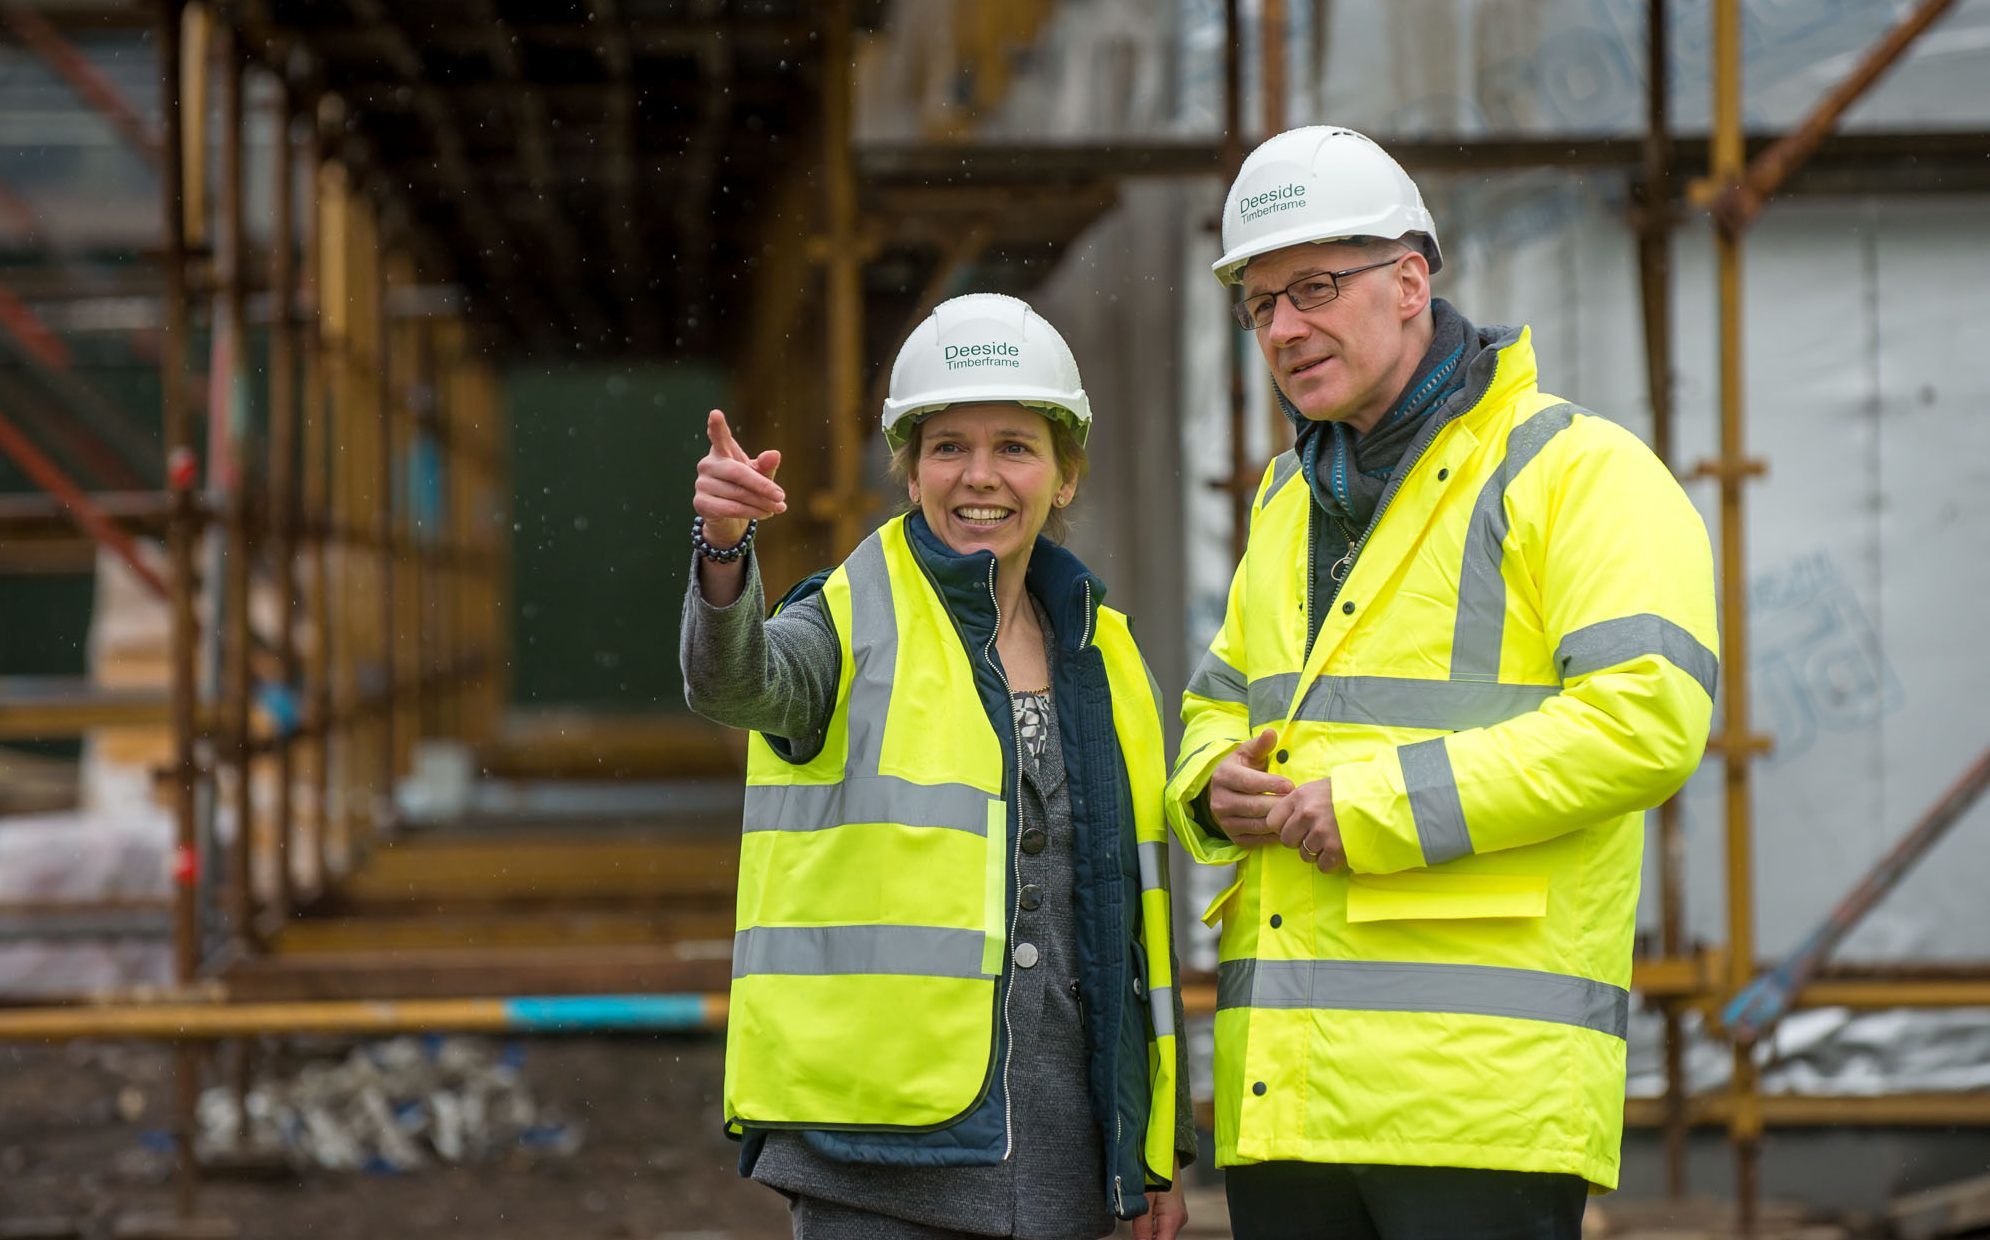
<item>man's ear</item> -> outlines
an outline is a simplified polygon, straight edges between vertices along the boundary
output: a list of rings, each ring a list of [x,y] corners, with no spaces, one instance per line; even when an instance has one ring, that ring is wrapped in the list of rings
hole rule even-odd
[[[1399,295],[1398,303],[1399,317],[1404,322],[1411,320],[1428,306],[1431,298],[1429,262],[1422,253],[1412,249],[1397,266]]]

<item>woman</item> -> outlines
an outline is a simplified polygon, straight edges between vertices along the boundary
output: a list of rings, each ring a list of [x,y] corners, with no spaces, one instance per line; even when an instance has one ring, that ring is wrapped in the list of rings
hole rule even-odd
[[[744,1140],[742,1172],[789,1195],[800,1240],[1100,1236],[1133,1217],[1137,1236],[1170,1240],[1186,1218],[1175,1176],[1194,1154],[1168,916],[1161,735],[1153,689],[1123,616],[1102,606],[1104,584],[1050,539],[1083,474],[1090,408],[1069,350],[1053,328],[1018,299],[979,293],[944,302],[905,341],[893,369],[883,426],[910,503],[836,569],[801,582],[766,621],[752,543],[758,523],[785,511],[776,451],[748,456],[715,409],[695,492],[694,561],[680,650],[690,705],[714,721],[751,729],[725,1088],[727,1129]]]

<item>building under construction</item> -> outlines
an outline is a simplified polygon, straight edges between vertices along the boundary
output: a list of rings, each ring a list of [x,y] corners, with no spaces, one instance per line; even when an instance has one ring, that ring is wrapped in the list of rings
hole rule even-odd
[[[1066,331],[1099,418],[1071,545],[1109,574],[1169,702],[1217,626],[1260,470],[1292,435],[1210,272],[1223,190],[1248,149],[1287,126],[1328,121],[1372,134],[1416,176],[1446,239],[1437,291],[1485,322],[1530,323],[1554,388],[1643,436],[1700,505],[1718,554],[1723,666],[1713,742],[1688,788],[1650,815],[1631,1034],[1625,1200],[1716,1200],[1703,1225],[1771,1235],[1809,1210],[1883,1216],[1906,1194],[1979,1172],[1990,1118],[1990,965],[1979,876],[1990,871],[1990,674],[1975,615],[1990,593],[1990,442],[1978,353],[1990,348],[1990,0],[1557,0],[1400,5],[1374,0],[563,0],[5,0],[0,15],[0,1053],[0,1174],[47,1135],[39,1111],[8,1112],[10,1068],[67,1046],[141,1045],[170,1066],[150,1128],[167,1181],[0,1200],[0,1235],[95,1235],[90,1198],[128,1235],[226,1233],[229,1171],[256,1153],[248,1116],[303,1055],[403,1035],[668,1037],[710,1077],[729,979],[744,739],[688,713],[676,659],[691,487],[708,409],[722,406],[754,448],[781,448],[790,509],[758,549],[770,589],[837,562],[894,507],[877,420],[892,352],[938,301],[971,290],[1020,294]],[[1204,1107],[1216,947],[1193,916],[1225,880],[1175,857],[1173,893]],[[1892,1208],[1898,1235],[1990,1223],[1981,1185]],[[653,1125],[719,1129],[714,1081],[697,1077]],[[763,1194],[702,1145],[685,1174],[719,1196]],[[697,1234],[764,1234],[718,1210]]]

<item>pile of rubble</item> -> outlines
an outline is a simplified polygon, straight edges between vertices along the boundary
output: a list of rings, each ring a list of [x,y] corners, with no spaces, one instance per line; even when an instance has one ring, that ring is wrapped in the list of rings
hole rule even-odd
[[[352,1049],[341,1061],[309,1063],[287,1079],[268,1079],[249,1089],[239,1109],[234,1091],[215,1087],[204,1092],[198,1110],[200,1140],[205,1150],[222,1152],[275,1151],[298,1163],[327,1169],[396,1172],[438,1163],[461,1164],[521,1156],[568,1156],[580,1149],[583,1129],[539,1107],[520,1076],[523,1047],[516,1044],[500,1049],[478,1039],[429,1036],[367,1043]]]

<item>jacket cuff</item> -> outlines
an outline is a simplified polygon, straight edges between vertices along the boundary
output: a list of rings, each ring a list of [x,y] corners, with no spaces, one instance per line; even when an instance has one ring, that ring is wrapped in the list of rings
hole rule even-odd
[[[1166,813],[1172,829],[1194,861],[1209,865],[1228,865],[1243,859],[1245,851],[1227,838],[1206,818],[1207,808],[1202,798],[1213,769],[1237,747],[1236,743],[1212,742],[1183,761],[1168,785],[1166,796]]]
[[[1331,771],[1334,812],[1348,869],[1352,873],[1387,874],[1423,867],[1427,864],[1410,813],[1400,765],[1391,748],[1366,761],[1338,766]]]

